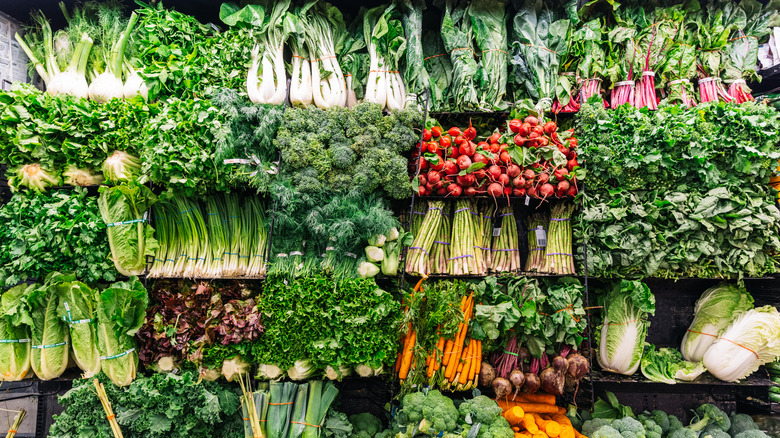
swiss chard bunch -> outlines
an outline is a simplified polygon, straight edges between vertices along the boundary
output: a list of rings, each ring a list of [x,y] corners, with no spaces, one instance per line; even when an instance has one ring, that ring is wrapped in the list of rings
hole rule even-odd
[[[55,271],[74,272],[77,278],[89,284],[104,281],[115,281],[116,271],[111,261],[105,226],[100,215],[96,198],[87,196],[86,189],[76,188],[72,190],[61,190],[45,194],[31,195],[21,193],[16,195],[6,204],[0,207],[0,254],[0,285],[11,286],[31,278],[43,279],[48,273]]]

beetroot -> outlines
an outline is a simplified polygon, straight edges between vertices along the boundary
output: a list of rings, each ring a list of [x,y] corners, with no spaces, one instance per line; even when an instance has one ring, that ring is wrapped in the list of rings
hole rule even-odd
[[[575,197],[578,193],[578,188],[575,186],[577,185],[573,185],[567,190],[566,195],[570,197]]]
[[[524,179],[528,181],[532,181],[535,177],[536,176],[535,172],[531,169],[526,169],[523,173],[523,175]]]
[[[461,155],[461,156],[457,158],[457,163],[458,167],[462,170],[464,170],[468,168],[472,165],[472,161],[469,157],[465,155]]]
[[[430,171],[427,175],[428,182],[429,182],[434,185],[435,185],[440,182],[441,178],[441,174],[439,172],[435,171]]]
[[[501,173],[498,178],[498,182],[503,186],[505,186],[505,187],[509,185],[510,180],[509,175]]]
[[[513,386],[515,390],[515,396],[523,386],[526,380],[524,373],[519,369],[514,369],[509,376],[509,380]]]
[[[517,176],[512,182],[512,185],[515,187],[520,188],[524,186],[525,184],[525,178],[524,180],[521,176]]]
[[[503,192],[504,195],[507,196],[511,195],[513,189],[510,187],[504,187]]]
[[[489,195],[495,198],[495,197],[499,197],[503,195],[503,187],[498,183],[491,183],[488,187],[487,191],[488,195]]]
[[[493,380],[492,384],[495,394],[496,399],[501,399],[507,397],[510,393],[512,389],[512,386],[510,381],[502,377],[498,377]]]
[[[510,178],[514,178],[518,177],[521,173],[521,171],[520,167],[515,164],[510,164],[507,168],[507,174]]]
[[[479,376],[479,385],[484,387],[491,386],[493,382],[496,377],[496,372],[492,365],[486,362],[482,362],[480,367]]]
[[[491,178],[493,180],[497,180],[501,175],[502,174],[501,169],[498,165],[491,165],[487,170],[488,174]]]
[[[570,184],[569,182],[565,180],[561,180],[557,185],[558,192],[559,191],[565,192],[570,188]]]
[[[451,175],[456,174],[459,172],[458,165],[456,162],[451,160],[447,160],[444,165],[444,166],[442,170],[446,175]]]
[[[526,123],[530,125],[532,127],[534,127],[538,125],[538,120],[536,117],[532,116],[527,116],[524,121],[524,123]]]
[[[535,393],[540,389],[541,383],[539,376],[533,373],[525,373],[525,382],[522,388],[522,393]]]
[[[534,187],[529,187],[526,192],[528,196],[535,198],[538,198],[537,189]]]
[[[526,137],[520,134],[516,134],[518,135],[515,135],[514,140],[515,145],[519,146],[523,146],[526,143],[527,139]]]
[[[559,168],[554,171],[554,175],[557,180],[562,181],[566,179],[566,177],[569,173],[567,169],[565,168]]]
[[[567,168],[570,172],[574,170],[574,168],[579,166],[578,162],[577,162],[576,158],[569,160],[569,162],[567,164]]]
[[[526,195],[526,189],[524,188],[515,188],[513,191],[513,195],[516,196],[521,197]]]
[[[544,172],[538,174],[538,181],[540,184],[544,184],[548,182],[550,178],[550,177],[549,173]]]
[[[563,395],[565,380],[565,375],[568,368],[568,362],[564,357],[558,356],[551,361],[550,367],[547,368],[540,373],[541,387],[545,392],[556,395]]]
[[[476,183],[476,179],[474,175],[472,174],[469,174],[461,176],[457,176],[457,184],[464,188],[469,187],[475,184]]]
[[[447,188],[450,195],[455,196],[460,196],[462,193],[462,187],[456,184],[450,184]]]
[[[485,179],[487,175],[487,171],[483,168],[484,169],[479,169],[476,171],[472,173],[478,181],[481,181]]]
[[[590,369],[588,360],[584,357],[577,353],[568,356],[567,359],[568,363],[568,367],[566,373],[567,378],[571,378],[575,381],[580,381],[583,377],[587,375]]]
[[[543,184],[539,190],[539,194],[542,198],[546,198],[550,197],[554,195],[555,191],[554,187],[551,184],[547,183]]]

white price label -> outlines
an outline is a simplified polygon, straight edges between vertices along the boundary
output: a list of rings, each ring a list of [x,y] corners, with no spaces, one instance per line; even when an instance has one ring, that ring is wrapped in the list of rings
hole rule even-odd
[[[494,228],[493,229],[493,237],[499,237],[501,232],[501,228],[500,227],[496,227]]]
[[[547,245],[547,240],[546,231],[540,228],[536,230],[536,241],[537,247],[546,247]]]

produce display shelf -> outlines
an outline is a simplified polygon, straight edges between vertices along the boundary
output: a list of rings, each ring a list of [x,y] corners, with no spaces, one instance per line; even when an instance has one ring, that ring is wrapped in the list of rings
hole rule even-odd
[[[519,277],[541,277],[556,278],[569,277],[584,278],[584,275],[578,274],[553,274],[517,271],[515,272],[490,273],[482,275],[463,275],[441,274],[430,274],[426,277],[433,279],[479,279],[491,276],[508,277],[508,276]],[[412,278],[421,278],[421,275],[409,273],[405,273],[404,276]]]
[[[689,387],[700,387],[704,388],[713,386],[722,387],[745,388],[768,387],[773,384],[769,378],[767,371],[763,367],[740,382],[725,382],[718,379],[706,372],[692,382],[679,382],[673,385],[657,382],[653,382],[647,379],[638,371],[634,375],[628,376],[618,374],[610,373],[595,369],[591,371],[591,375],[594,385],[605,386],[609,386],[614,385],[624,387],[640,385],[645,388],[649,387],[653,387],[653,391],[660,392],[685,392],[690,390]]]

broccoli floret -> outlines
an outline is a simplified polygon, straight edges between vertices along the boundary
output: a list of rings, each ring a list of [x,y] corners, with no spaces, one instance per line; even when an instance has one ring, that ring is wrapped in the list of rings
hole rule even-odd
[[[600,428],[591,434],[586,436],[593,438],[623,438],[623,436],[615,429],[607,425]]]
[[[735,414],[737,413],[731,415],[730,419],[731,421],[731,426],[728,431],[731,436],[735,436],[740,433],[744,431],[751,430],[758,430],[758,427],[754,421],[749,415],[745,414]]]
[[[351,172],[333,170],[327,174],[325,179],[325,183],[333,192],[340,193],[345,193],[354,187],[354,176]]]
[[[670,427],[670,419],[668,415],[664,412],[660,410],[654,410],[648,414],[648,419],[653,421],[656,425],[660,427],[663,434],[667,433]]]
[[[361,438],[372,438],[383,429],[381,421],[375,416],[370,413],[361,413],[349,416],[349,421],[353,427],[353,432],[352,437]]]
[[[457,422],[459,413],[452,400],[441,394],[438,390],[429,391],[427,395],[420,393],[411,393],[405,396],[402,400],[402,412],[404,416],[402,421],[407,425],[407,432],[403,436],[411,436],[415,427],[423,434],[436,435],[442,432],[453,432],[457,427]]]
[[[594,432],[604,426],[611,425],[612,421],[607,419],[599,418],[588,420],[583,423],[581,431],[583,435],[590,437]]]
[[[309,167],[294,173],[292,176],[292,182],[298,191],[302,193],[314,194],[319,193],[326,189],[318,177],[316,169]]]
[[[673,431],[684,428],[683,424],[681,422],[677,417],[673,415],[669,415],[668,418],[669,422],[669,426],[668,433],[670,433]]]
[[[392,128],[384,136],[380,145],[394,152],[399,154],[407,152],[419,141],[419,134],[415,133],[411,126],[412,125],[406,125],[396,122]]]
[[[695,411],[699,419],[696,423],[691,424],[689,428],[695,431],[700,431],[710,424],[714,424],[723,431],[728,431],[731,426],[731,422],[727,414],[712,404],[707,403],[700,406]]]
[[[351,108],[352,114],[354,118],[355,125],[346,131],[346,135],[351,138],[356,136],[363,132],[367,126],[371,126],[378,125],[383,118],[381,107],[376,104],[364,102],[356,105]],[[381,136],[381,132],[377,133]]]
[[[709,428],[704,430],[699,436],[699,438],[732,438],[729,434],[723,431],[716,427],[714,428]]]
[[[464,401],[459,408],[459,412],[466,422],[472,424],[477,423],[481,423],[486,426],[491,424],[498,419],[502,418],[502,410],[495,401],[484,395],[480,395],[472,399]]]
[[[514,438],[514,432],[506,419],[499,415],[497,419],[488,425],[483,423],[480,427],[479,433],[477,434],[477,438]]]
[[[682,428],[671,431],[667,437],[668,438],[697,438],[697,432],[692,430],[688,428]]]
[[[340,145],[335,147],[331,147],[330,151],[332,156],[333,166],[339,169],[348,169],[356,162],[357,156],[353,150],[348,146]]]
[[[640,415],[641,422],[645,430],[645,433],[648,438],[659,438],[663,435],[663,431],[661,427],[654,421],[645,415]]]
[[[623,417],[625,418],[618,419],[612,422],[611,427],[617,430],[626,438],[645,438],[645,428],[639,421],[634,418],[628,417]]]
[[[763,432],[759,430],[748,430],[739,433],[732,438],[771,438],[770,436]]]

